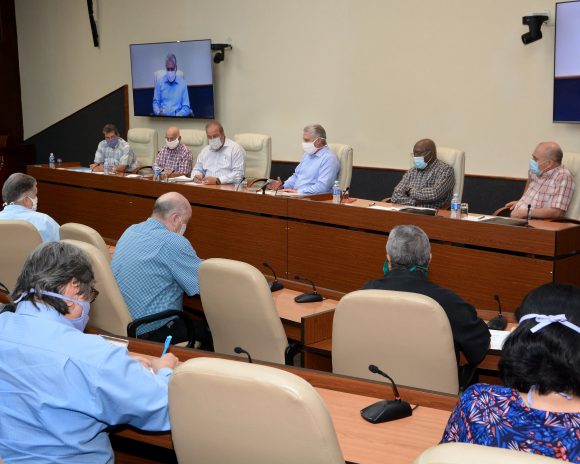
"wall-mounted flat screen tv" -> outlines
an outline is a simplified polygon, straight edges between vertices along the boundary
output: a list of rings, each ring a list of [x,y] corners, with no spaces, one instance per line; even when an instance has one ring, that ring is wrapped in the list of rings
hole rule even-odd
[[[580,123],[580,1],[556,3],[555,57],[554,72],[554,84],[553,117],[554,122],[571,122]]]
[[[214,102],[211,40],[199,40],[141,44],[130,44],[131,67],[134,109],[134,116],[173,117],[214,119]]]

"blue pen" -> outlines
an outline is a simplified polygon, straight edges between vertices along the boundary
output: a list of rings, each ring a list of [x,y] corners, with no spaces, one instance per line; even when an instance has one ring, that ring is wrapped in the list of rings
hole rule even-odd
[[[172,341],[172,336],[170,335],[166,338],[163,351],[161,357],[163,357],[167,352],[170,345],[171,339]]]

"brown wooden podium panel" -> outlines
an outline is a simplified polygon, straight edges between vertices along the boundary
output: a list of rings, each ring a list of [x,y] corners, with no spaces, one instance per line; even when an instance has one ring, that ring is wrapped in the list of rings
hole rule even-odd
[[[514,255],[436,243],[431,245],[433,257],[429,277],[438,284],[455,291],[473,305],[483,309],[496,309],[494,295],[498,294],[506,311],[513,311],[529,291],[541,284],[552,281],[552,262]],[[316,224],[289,221],[288,234],[288,273],[302,275],[315,279],[317,285],[345,292],[350,292],[361,288],[366,281],[381,277],[386,253],[385,249],[387,236],[358,230],[352,230]]]

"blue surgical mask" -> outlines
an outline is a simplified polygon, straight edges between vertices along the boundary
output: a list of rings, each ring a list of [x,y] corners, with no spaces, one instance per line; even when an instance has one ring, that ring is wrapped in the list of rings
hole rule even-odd
[[[69,320],[77,330],[83,332],[87,324],[88,324],[90,307],[90,302],[74,299],[57,293],[46,291],[42,291],[38,294],[43,295],[50,296],[71,302],[78,304],[82,310],[82,314],[78,318]],[[33,288],[29,291],[22,294],[14,303],[18,303],[23,298],[29,294],[34,293]]]
[[[420,156],[414,156],[413,159],[414,165],[418,170],[422,170],[426,168],[428,163],[426,161],[425,163],[424,157]]]
[[[387,274],[389,271],[389,261],[386,259],[383,265],[383,274]]]
[[[118,138],[116,137],[113,138],[106,141],[107,146],[110,148],[115,148],[118,142]]]
[[[540,175],[542,172],[542,171],[539,167],[539,163],[535,160],[530,160],[529,165],[529,167],[532,173],[536,175]]]
[[[222,146],[222,142],[220,137],[215,137],[217,138],[212,138],[208,140],[209,145],[211,150],[216,151],[218,151]]]

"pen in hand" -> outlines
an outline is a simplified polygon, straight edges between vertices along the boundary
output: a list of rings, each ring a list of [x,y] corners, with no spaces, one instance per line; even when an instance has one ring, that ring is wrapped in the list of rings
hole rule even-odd
[[[172,340],[172,336],[170,335],[166,338],[163,351],[161,355],[162,358],[167,352],[169,348],[171,340]]]

